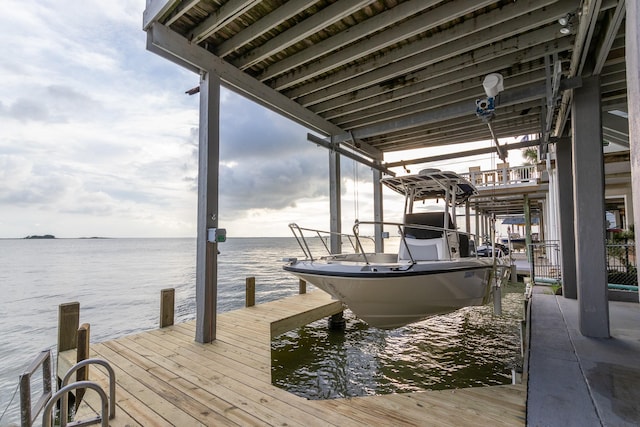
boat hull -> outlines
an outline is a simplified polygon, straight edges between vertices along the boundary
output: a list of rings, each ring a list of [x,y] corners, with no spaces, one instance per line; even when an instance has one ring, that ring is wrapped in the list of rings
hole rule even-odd
[[[489,301],[491,293],[489,279],[493,264],[490,260],[473,258],[468,260],[443,261],[418,263],[410,267],[406,265],[366,265],[362,263],[347,264],[323,261],[298,261],[284,267],[288,271],[328,293],[348,306],[355,315],[372,326],[384,329],[391,329],[422,320],[435,315],[448,313],[467,306],[483,305]]]

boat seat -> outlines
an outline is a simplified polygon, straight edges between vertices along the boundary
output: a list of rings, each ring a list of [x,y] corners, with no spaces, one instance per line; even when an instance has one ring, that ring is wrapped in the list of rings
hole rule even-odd
[[[401,239],[398,255],[398,261],[410,261],[412,256],[415,261],[433,261],[441,259],[441,254],[443,254],[444,243],[443,238],[425,239],[418,239],[410,237],[405,237],[406,246]]]

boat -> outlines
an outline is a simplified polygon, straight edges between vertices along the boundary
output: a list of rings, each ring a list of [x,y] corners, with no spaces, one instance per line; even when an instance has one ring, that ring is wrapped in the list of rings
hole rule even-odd
[[[417,174],[383,178],[381,183],[405,196],[404,222],[400,223],[368,221],[356,221],[352,235],[339,235],[352,243],[353,253],[336,254],[314,257],[310,248],[320,239],[328,253],[329,249],[323,238],[327,233],[290,224],[291,229],[305,255],[305,259],[287,258],[284,270],[328,293],[348,307],[356,316],[372,326],[383,329],[392,329],[423,320],[432,316],[449,313],[464,307],[487,304],[491,298],[491,278],[500,262],[497,258],[477,257],[473,237],[456,229],[455,206],[462,204],[478,192],[468,180],[453,172],[442,172],[436,169],[425,169]],[[364,237],[359,234],[361,225],[381,225],[397,228],[399,239],[398,252],[386,253],[366,253],[363,244]],[[414,212],[414,202],[437,198],[445,202],[443,212]]]

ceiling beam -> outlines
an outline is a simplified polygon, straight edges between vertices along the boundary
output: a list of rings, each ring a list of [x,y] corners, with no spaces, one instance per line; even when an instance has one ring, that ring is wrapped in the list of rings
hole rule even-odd
[[[466,123],[462,130],[437,128],[434,132],[426,132],[423,134],[415,133],[411,135],[404,135],[400,137],[381,138],[381,141],[376,141],[376,147],[386,152],[391,151],[398,151],[398,143],[402,150],[418,148],[425,148],[438,147],[476,141],[487,141],[491,140],[491,135],[486,125],[480,122],[473,124]],[[521,136],[531,134],[538,134],[540,130],[540,124],[538,119],[531,117],[529,118],[517,119],[507,118],[505,123],[492,123],[494,130],[499,139],[513,138],[513,135]]]
[[[410,0],[369,18],[331,37],[321,41],[301,51],[271,65],[262,72],[257,78],[263,82],[284,73],[295,74],[288,71],[347,46],[354,43],[354,41],[363,39],[380,30],[402,20],[417,14],[426,9],[440,2],[442,0]],[[273,82],[271,86],[279,90],[285,87]],[[338,51],[333,55],[340,55]],[[379,50],[385,46],[379,46]],[[291,82],[289,86],[295,83]]]
[[[578,19],[578,28],[569,71],[568,77],[581,76],[582,72],[582,68],[587,55],[598,16],[600,12],[601,0],[584,0],[581,8],[574,19]],[[553,135],[560,136],[563,134],[566,123],[569,117],[570,107],[572,100],[572,91],[566,91],[563,94],[556,120]]]
[[[324,57],[305,66],[300,71],[295,70],[268,83],[279,91],[301,83],[311,77],[315,77],[363,57],[380,52],[387,47],[442,25],[455,18],[461,17],[480,7],[487,6],[495,1],[489,0],[462,0],[453,3],[449,3],[431,10],[426,14],[420,14],[421,10],[415,10],[418,15],[394,26],[390,25],[404,17],[411,16],[405,13],[417,8],[411,3],[402,8],[402,16],[396,18],[394,13],[402,4],[395,7],[386,14],[380,14],[353,27],[359,29],[349,46],[342,49],[332,48],[333,52],[324,50]],[[339,43],[348,41],[343,34],[347,30],[327,40],[327,47],[337,38]],[[424,9],[436,5],[440,1],[428,0],[423,0],[418,2],[423,4],[420,9]]]
[[[212,34],[243,14],[244,13],[260,2],[260,0],[230,0],[214,11],[203,21],[190,32],[187,38],[193,43],[198,44],[207,38]]]
[[[464,79],[476,76],[484,76],[489,73],[511,68],[516,64],[522,64],[523,68],[530,67],[531,62],[547,53],[570,48],[571,40],[566,37],[538,45],[533,45],[537,40],[544,42],[546,37],[542,34],[544,30],[534,32],[535,38],[528,39],[528,36],[516,37],[453,58],[430,65],[413,73],[408,73],[403,80],[398,80],[395,84],[371,86],[360,90],[355,94],[349,93],[308,107],[313,111],[319,113],[331,112],[322,116],[331,118],[368,108],[372,106],[414,95],[418,92],[422,92],[448,86],[453,81],[460,81],[464,85]],[[522,46],[532,46],[521,50]]]
[[[618,34],[626,13],[625,0],[619,0],[618,4],[607,23],[607,27],[605,32],[599,43],[596,54],[596,58],[593,73],[596,75],[601,73],[614,41]]]
[[[217,74],[225,86],[259,104],[279,113],[312,130],[328,135],[344,132],[342,129],[305,108],[283,95],[275,91],[247,74],[241,72],[234,67],[200,46],[194,44],[161,24],[155,23],[148,29],[151,39],[151,44],[166,53],[166,57],[183,66],[186,64],[190,67]],[[374,159],[381,159],[382,155],[378,150],[363,142],[358,141],[355,149]]]
[[[335,22],[347,17],[360,9],[373,2],[375,0],[344,0],[334,3],[318,12],[284,32],[272,38],[262,45],[250,51],[232,62],[239,69],[244,70],[296,43],[331,25]]]
[[[338,144],[329,142],[312,134],[308,133],[306,138],[310,141],[323,147],[336,152],[344,156],[388,175],[395,176],[395,172],[391,171],[384,165],[362,157],[356,153],[344,149]]]
[[[428,163],[452,159],[456,159],[486,154],[490,154],[495,152],[495,147],[488,147],[479,149],[439,155],[413,159],[408,161],[402,161],[383,163],[387,168],[391,168],[423,163]],[[506,144],[501,146],[503,150],[507,151],[525,148],[539,145],[539,140],[531,140],[533,141],[528,141],[510,144]]]
[[[546,22],[554,21],[566,12],[566,8],[553,4],[546,8],[534,11],[527,15],[524,11],[529,3],[553,3],[553,0],[535,1],[531,0],[521,5],[521,2],[510,4],[497,11],[490,12],[475,19],[462,22],[448,30],[443,31],[372,58],[370,61],[349,66],[311,83],[302,85],[284,92],[288,97],[297,98],[300,103],[307,106],[376,84],[382,83],[418,70],[430,65],[514,36],[528,28],[534,29]],[[302,72],[306,75],[312,72],[307,66]],[[312,67],[318,67],[321,61],[316,61]],[[482,37],[478,36],[477,32],[482,32]],[[326,60],[331,60],[332,55]]]
[[[224,57],[279,25],[313,5],[317,0],[290,0],[270,13],[215,47],[213,51],[218,57]]]
[[[164,25],[169,26],[175,22],[188,12],[200,2],[200,0],[191,0],[187,1],[182,1],[173,9],[171,11],[163,21],[162,21]]]
[[[349,133],[345,133],[334,136],[334,141],[340,142],[348,140],[352,138],[361,139],[372,137],[390,132],[398,131],[443,120],[475,114],[476,108],[474,101],[470,100],[452,104],[444,108],[439,108],[432,111],[423,112],[407,116],[401,119],[377,124],[373,126],[355,130]],[[522,88],[507,90],[499,94],[496,98],[496,108],[502,106],[525,102],[536,99],[540,99],[546,96],[546,89],[545,85],[533,85]],[[579,87],[582,83],[581,78],[577,78],[563,80],[560,86],[560,90],[565,90]]]
[[[486,97],[482,88],[482,81],[485,76],[465,79],[464,83],[460,83],[431,90],[426,93],[417,90],[415,95],[403,98],[381,105],[369,108],[363,112],[358,112],[341,116],[337,118],[332,118],[333,122],[345,129],[355,129],[394,118],[405,116],[413,113],[451,104],[460,101],[468,101]],[[537,70],[532,72],[504,80],[504,87],[513,88],[539,82],[544,80],[544,71]]]
[[[171,10],[176,7],[180,0],[147,0],[145,9],[143,12],[143,30],[147,30],[151,24],[158,21]]]

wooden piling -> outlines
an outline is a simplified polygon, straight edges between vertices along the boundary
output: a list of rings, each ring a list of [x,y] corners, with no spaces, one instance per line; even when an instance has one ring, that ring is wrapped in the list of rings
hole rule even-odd
[[[160,328],[174,325],[175,301],[175,289],[171,288],[161,289],[160,316]]]
[[[247,307],[251,307],[255,305],[255,277],[247,277],[246,280],[246,301],[245,306]]]
[[[299,281],[299,294],[306,294],[306,281],[305,281],[301,279]]]
[[[63,303],[59,305],[58,328],[58,338],[57,349],[58,353],[77,348],[77,333],[79,326],[79,320],[80,306],[79,302]]]
[[[77,352],[76,363],[77,363],[89,358],[90,352],[90,324],[84,323],[77,329]],[[89,366],[86,366],[79,369],[76,373],[76,381],[84,381],[89,379]],[[76,411],[79,406],[85,393],[85,389],[77,389],[75,403]]]

